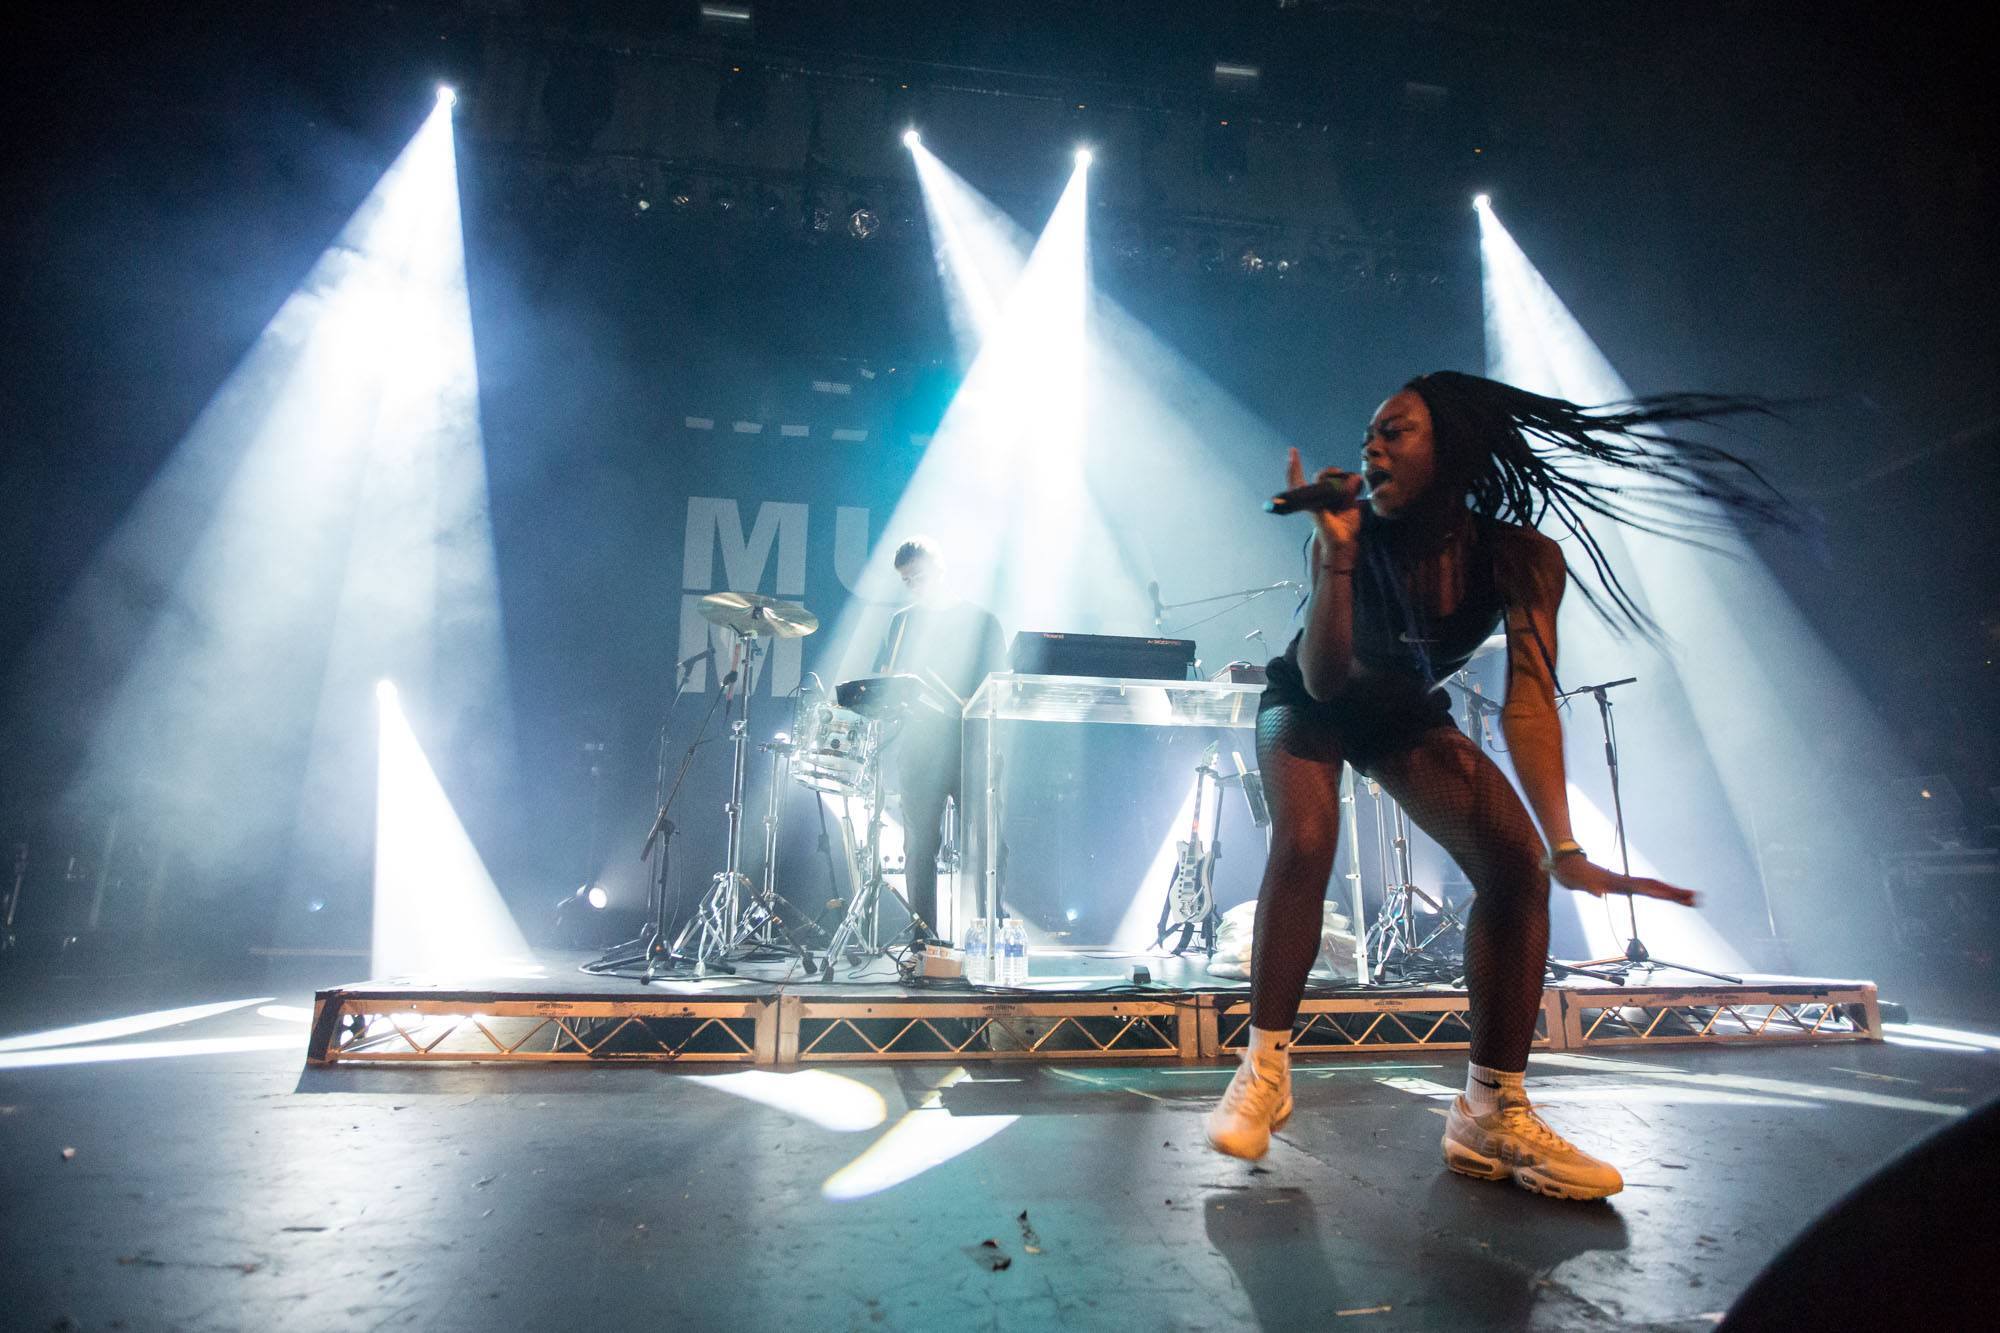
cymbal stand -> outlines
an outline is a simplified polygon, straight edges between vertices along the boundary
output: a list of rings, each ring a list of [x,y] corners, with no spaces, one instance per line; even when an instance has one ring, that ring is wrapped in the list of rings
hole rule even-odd
[[[896,898],[909,914],[919,938],[929,936],[929,925],[916,916],[906,897],[889,883],[883,870],[881,835],[886,796],[882,784],[882,758],[896,736],[892,733],[869,761],[864,789],[869,807],[868,829],[865,842],[856,855],[850,826],[843,818],[843,831],[849,850],[849,863],[853,880],[853,892],[845,915],[826,948],[821,969],[822,980],[832,980],[836,964],[851,948],[877,955],[884,950],[880,940],[880,901],[884,890]]]
[[[1403,971],[1418,961],[1444,961],[1424,958],[1425,951],[1452,930],[1463,930],[1463,918],[1441,893],[1436,899],[1414,884],[1410,843],[1411,823],[1400,804],[1387,796],[1372,779],[1367,783],[1375,802],[1378,846],[1383,855],[1384,901],[1381,909],[1368,931],[1369,978],[1372,984],[1383,984],[1392,965]],[[1385,802],[1392,814],[1390,848],[1382,848],[1381,819]],[[1438,917],[1426,934],[1416,914],[1418,901]],[[1388,860],[1392,848],[1393,868]]]
[[[795,746],[789,736],[781,735],[758,747],[772,756],[771,784],[763,823],[764,841],[761,886],[755,903],[762,920],[750,930],[744,946],[752,952],[773,952],[786,956],[796,954],[808,973],[815,968],[811,949],[801,941],[788,922],[795,917],[809,930],[817,930],[810,918],[776,891],[776,872],[782,795],[788,783]],[[785,940],[781,943],[777,937],[782,933]],[[778,914],[781,905],[786,915]]]
[[[725,806],[727,829],[724,869],[714,876],[709,890],[674,941],[675,953],[689,953],[698,961],[697,974],[703,966],[728,971],[719,964],[747,938],[744,892],[751,884],[741,869],[742,816],[748,764],[748,729],[757,676],[757,663],[763,652],[757,636],[732,629],[737,638],[736,651],[743,664],[742,708],[731,725],[732,763],[730,793]],[[753,898],[750,914],[761,924],[762,907]]]
[[[1556,696],[1566,698],[1588,693],[1593,696],[1598,706],[1604,739],[1604,749],[1613,800],[1615,837],[1622,871],[1629,878],[1631,871],[1622,807],[1618,751],[1609,690],[1635,682],[1637,677],[1628,677],[1599,684],[1577,687]],[[1581,967],[1603,969],[1606,978],[1621,982],[1633,971],[1675,970],[1740,985],[1742,978],[1653,958],[1639,936],[1636,917],[1636,895],[1627,893],[1630,935],[1622,956],[1585,962]]]

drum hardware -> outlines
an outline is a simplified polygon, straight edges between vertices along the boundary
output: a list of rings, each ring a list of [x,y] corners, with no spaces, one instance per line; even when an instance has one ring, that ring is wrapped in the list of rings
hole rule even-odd
[[[677,687],[656,731],[656,816],[642,847],[641,861],[654,867],[649,879],[647,919],[637,939],[615,946],[582,968],[593,973],[635,977],[643,983],[678,975],[682,969],[704,970],[702,960],[681,955],[669,947],[667,935],[671,888],[670,865],[672,841],[678,830],[669,813],[717,709],[735,683],[736,671],[732,668],[710,701],[675,773],[668,778],[668,740],[672,719],[696,666],[715,655],[712,648],[679,661]],[[657,847],[658,862],[651,861]]]
[[[808,915],[776,890],[778,840],[781,823],[781,795],[786,787],[795,748],[790,737],[781,732],[757,748],[772,756],[772,772],[764,822],[764,857],[757,900],[763,918],[748,941],[756,950],[787,958],[797,953],[807,972],[815,967],[810,946],[787,923],[797,921],[803,934],[823,936],[826,932]],[[780,932],[786,936],[782,944],[777,937]]]
[[[819,628],[819,619],[802,605],[755,593],[720,592],[705,596],[698,601],[697,610],[704,619],[743,638],[775,637],[780,638],[806,637]]]
[[[941,686],[917,674],[901,673],[854,678],[836,686],[835,698],[840,707],[876,721],[900,720],[924,709],[955,720],[960,710],[956,701],[949,698]]]
[[[1452,931],[1463,931],[1464,920],[1441,892],[1436,898],[1414,885],[1410,845],[1411,824],[1404,809],[1372,779],[1363,779],[1375,804],[1376,838],[1384,888],[1383,905],[1366,933],[1367,976],[1374,985],[1386,982],[1391,968],[1405,976],[1422,963],[1462,972],[1461,957],[1426,957],[1428,951]],[[1417,917],[1417,903],[1436,915],[1437,921],[1426,931]],[[1388,812],[1389,841],[1384,842],[1384,807]]]
[[[881,954],[880,909],[885,889],[909,911],[919,941],[929,937],[932,927],[913,912],[906,897],[889,883],[880,837],[888,800],[881,763],[904,723],[927,710],[946,717],[955,713],[935,686],[918,675],[903,673],[854,678],[836,685],[833,701],[813,700],[800,729],[802,736],[810,730],[810,754],[800,767],[798,780],[814,789],[843,797],[840,825],[852,892],[821,964],[822,979],[831,980],[836,963],[852,951]],[[850,802],[859,798],[866,812],[865,832],[856,833]]]
[[[875,779],[869,761],[880,743],[881,727],[876,721],[812,695],[802,695],[794,712],[795,779],[802,785],[819,792],[873,800]]]
[[[696,603],[699,614],[735,635],[733,660],[742,664],[742,708],[731,725],[732,760],[729,798],[724,807],[728,826],[724,869],[714,876],[710,888],[674,941],[674,953],[694,957],[698,976],[704,967],[715,967],[754,939],[774,947],[773,928],[784,932],[792,952],[810,967],[811,953],[794,939],[772,900],[750,893],[751,883],[741,868],[742,819],[748,766],[748,733],[764,638],[799,638],[815,632],[819,621],[804,606],[750,593],[725,592],[708,595]]]
[[[936,686],[916,675],[902,674],[856,678],[836,686],[834,712],[859,717],[867,726],[852,733],[861,744],[861,775],[845,785],[824,788],[861,801],[867,811],[866,834],[857,838],[848,801],[843,802],[841,829],[853,889],[845,915],[826,950],[821,969],[823,979],[831,980],[836,961],[854,949],[877,954],[884,952],[880,937],[880,910],[883,892],[891,894],[908,911],[918,943],[930,938],[933,927],[912,910],[906,897],[889,882],[880,840],[887,799],[882,777],[883,760],[906,722],[926,709],[947,717],[956,713]]]
[[[1618,749],[1609,690],[1636,682],[1636,676],[1561,691],[1555,696],[1559,701],[1588,693],[1595,698],[1599,711],[1613,804],[1615,836],[1623,874],[1630,876],[1629,850],[1623,820]],[[1601,973],[1583,972],[1623,983],[1633,971],[1675,970],[1739,985],[1742,978],[1653,958],[1639,936],[1636,918],[1636,894],[1627,894],[1630,936],[1621,956],[1571,965],[1568,970],[1601,969]]]
[[[877,746],[868,761],[866,787],[873,795],[863,801],[868,812],[865,839],[857,846],[851,821],[844,804],[842,822],[843,841],[854,887],[845,914],[826,949],[821,968],[822,980],[832,981],[836,961],[856,950],[873,955],[885,952],[880,936],[880,900],[885,891],[895,898],[908,912],[917,942],[922,944],[931,934],[930,924],[916,914],[903,894],[888,882],[881,841],[886,802],[881,783],[881,765],[884,756],[894,742],[898,729],[890,729],[887,739]]]
[[[763,639],[801,637],[817,629],[818,619],[802,605],[752,593],[722,592],[701,598],[696,607],[703,618],[734,635],[730,665],[670,783],[667,776],[667,735],[673,714],[697,664],[716,655],[712,647],[679,662],[680,680],[658,731],[657,814],[642,850],[641,861],[649,861],[657,846],[660,856],[649,892],[649,919],[638,939],[619,946],[584,968],[589,971],[633,976],[644,982],[692,972],[697,978],[711,972],[733,972],[724,959],[751,941],[778,949],[772,930],[784,932],[789,948],[810,966],[810,952],[792,937],[789,926],[774,908],[782,901],[773,893],[746,895],[751,886],[741,869],[742,812],[747,769],[748,729]],[[680,932],[668,945],[671,842],[678,829],[669,813],[718,707],[734,713],[740,684],[742,711],[730,722],[732,764],[725,866]],[[767,828],[767,840],[775,838],[775,825]],[[773,857],[765,867],[768,885]]]

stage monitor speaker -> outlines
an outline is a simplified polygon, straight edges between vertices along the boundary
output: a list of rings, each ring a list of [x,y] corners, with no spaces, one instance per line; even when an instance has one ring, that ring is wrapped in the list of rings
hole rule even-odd
[[[1010,652],[1010,665],[1017,674],[1156,680],[1187,680],[1195,658],[1195,641],[1051,632],[1021,631],[1015,635]]]
[[[1995,1098],[1916,1144],[1834,1205],[1781,1252],[1735,1302],[1721,1326],[1725,1330],[1793,1330],[1854,1328],[1957,1329],[1990,1326],[1994,1318],[1994,1273],[2000,1269],[2000,1100]]]

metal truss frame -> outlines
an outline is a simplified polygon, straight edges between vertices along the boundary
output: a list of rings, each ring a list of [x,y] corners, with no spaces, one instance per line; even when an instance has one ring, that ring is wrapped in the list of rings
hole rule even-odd
[[[662,1062],[751,1065],[840,1062],[1011,1060],[1048,1061],[1217,1059],[1242,1050],[1250,1019],[1247,993],[1166,993],[1157,996],[1084,992],[1021,998],[1005,994],[831,996],[808,990],[726,998],[677,995],[623,999],[583,996],[335,990],[318,995],[306,1059],[313,1065],[378,1062]],[[1865,982],[1755,987],[1552,987],[1545,990],[1535,1041],[1537,1050],[1582,1050],[1618,1046],[1880,1040],[1881,1026],[1875,987]],[[1308,998],[1302,1005],[1293,1048],[1302,1055],[1468,1048],[1466,994],[1451,990],[1357,991]]]
[[[1882,1039],[1877,993],[1871,984],[1818,989],[1734,987],[1691,990],[1684,988],[1562,988],[1562,1047],[1572,1050],[1614,1046],[1761,1043],[1808,1041],[1865,1041]]]
[[[1468,1000],[1463,991],[1413,991],[1382,994],[1361,992],[1303,1000],[1291,1047],[1298,1054],[1330,1054],[1354,1051],[1461,1050],[1469,1048]],[[1250,1021],[1248,997],[1214,996],[1203,1050],[1216,1056],[1244,1049]],[[1557,990],[1546,989],[1536,1028],[1535,1049],[1559,1047],[1562,1028]]]
[[[462,1062],[661,1061],[751,1064],[772,1064],[776,1046],[776,999],[638,1001],[505,999],[472,995],[420,999],[333,991],[317,996],[307,1063],[410,1061]]]
[[[781,1006],[777,1056],[781,1063],[831,1061],[1023,1059],[1046,1061],[1155,1058],[1198,1059],[1199,996],[1165,999],[1082,995],[1029,1001],[896,999],[862,1000],[786,996]]]

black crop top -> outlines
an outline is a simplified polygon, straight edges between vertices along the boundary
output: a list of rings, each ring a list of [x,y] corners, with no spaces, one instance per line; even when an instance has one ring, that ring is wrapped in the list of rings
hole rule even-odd
[[[1441,618],[1430,617],[1405,594],[1390,550],[1385,520],[1364,509],[1354,574],[1352,651],[1354,661],[1367,675],[1412,677],[1427,692],[1464,667],[1504,620],[1504,603],[1495,572],[1492,521],[1475,515],[1464,595],[1452,612]],[[1284,655],[1296,666],[1300,636],[1296,634]]]

